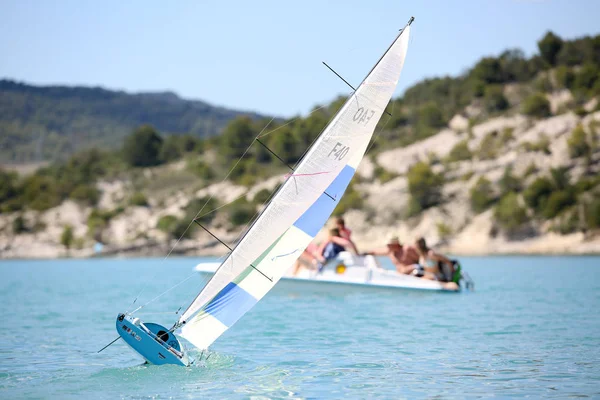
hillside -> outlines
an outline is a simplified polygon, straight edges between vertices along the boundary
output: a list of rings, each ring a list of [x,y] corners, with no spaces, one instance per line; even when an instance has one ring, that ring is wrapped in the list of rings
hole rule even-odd
[[[115,148],[132,129],[143,124],[150,124],[166,134],[190,134],[196,137],[209,137],[218,134],[230,120],[245,113],[211,105],[201,101],[185,100],[170,92],[130,94],[122,91],[113,91],[100,88],[56,86],[35,86],[8,80],[0,80],[0,163],[21,163],[63,159],[81,149],[90,147]],[[250,113],[253,118],[258,116]]]
[[[538,44],[541,53],[527,59],[518,49],[482,59],[462,76],[430,79],[419,83],[389,105],[393,117],[381,119],[373,145],[334,214],[344,215],[360,250],[380,245],[393,233],[410,243],[418,236],[425,236],[432,245],[455,254],[534,253],[600,253],[600,36],[565,41],[549,32]],[[328,105],[315,107],[309,115],[266,125],[266,121],[239,117],[230,122],[220,136],[202,140],[187,136],[163,138],[153,127],[144,126],[129,134],[120,152],[87,151],[76,154],[68,162],[55,164],[23,177],[0,171],[0,251],[2,257],[90,255],[95,241],[105,242],[105,254],[123,253],[164,254],[177,238],[182,237],[178,252],[223,254],[223,247],[199,229],[185,229],[201,209],[200,219],[225,241],[231,244],[287,175],[286,167],[252,139],[257,135],[288,164],[293,165],[345,100],[341,98]]]

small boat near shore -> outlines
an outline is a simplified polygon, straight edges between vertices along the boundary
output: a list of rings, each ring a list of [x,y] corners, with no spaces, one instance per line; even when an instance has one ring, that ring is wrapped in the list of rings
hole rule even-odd
[[[356,285],[364,287],[423,290],[449,292],[459,292],[462,286],[468,290],[472,290],[474,286],[472,281],[468,275],[459,269],[454,274],[458,274],[452,282],[442,282],[421,278],[411,275],[401,274],[396,271],[383,268],[378,261],[376,257],[369,255],[362,256],[354,255],[348,252],[343,252],[324,266],[321,272],[304,268],[295,276],[292,267],[280,280],[301,284],[306,283],[314,283]],[[197,264],[194,270],[201,273],[212,275],[222,263],[209,262]]]

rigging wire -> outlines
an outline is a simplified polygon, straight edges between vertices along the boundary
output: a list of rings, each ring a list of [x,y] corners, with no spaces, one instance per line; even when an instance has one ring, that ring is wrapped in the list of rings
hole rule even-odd
[[[346,103],[348,99],[356,94],[356,90],[349,95],[347,100],[343,103],[329,119],[321,131],[306,148],[301,156],[294,166],[294,170],[310,149],[315,142],[336,116],[339,111]],[[384,110],[388,107],[384,107],[382,114],[387,114],[388,118],[381,128],[374,133],[373,139],[365,152],[365,156],[373,146],[378,136],[385,128],[391,119],[396,104],[392,101],[392,112],[388,113]],[[235,240],[236,243],[243,238],[247,232],[246,229],[250,224],[251,227],[258,218],[263,210],[256,212],[253,216],[239,233]],[[285,124],[266,133],[261,135],[262,131],[255,139],[255,141],[262,137],[266,136],[291,123],[300,117],[296,117]],[[273,191],[269,197],[263,202],[262,206],[268,203],[278,191]],[[316,112],[326,107],[325,105],[314,109],[307,116],[307,117]],[[286,180],[294,176],[293,173],[286,175]],[[226,260],[230,253],[224,257]]]
[[[280,185],[278,189],[272,192],[268,199],[261,205],[264,206],[261,211],[257,211],[240,232],[236,239],[236,243],[242,241],[248,232],[257,221],[265,210],[271,200],[279,191],[283,187]],[[326,124],[319,134],[315,136],[315,137],[311,143],[306,149],[294,167],[295,168],[301,161],[315,142],[333,120],[337,114],[337,112],[331,116]],[[208,281],[204,287],[206,287],[210,283],[212,279],[223,266],[222,262],[213,275]],[[203,288],[190,305],[183,313],[184,315],[194,303],[198,297],[202,294],[204,288]],[[311,111],[307,116],[307,117],[311,115],[315,112],[327,106],[321,106]],[[298,116],[287,122],[287,125],[300,117]],[[233,253],[234,248],[227,256],[225,260]],[[290,175],[285,181],[289,180],[294,175]],[[255,139],[255,142],[260,136],[260,132]],[[275,131],[274,130],[267,133],[271,133]],[[261,274],[263,273],[258,270]]]
[[[172,253],[181,240],[183,238],[194,222],[202,212],[206,206],[214,197],[214,192],[208,198],[192,220],[189,223],[185,229],[181,234],[162,261],[165,262]],[[255,140],[253,140],[238,159],[233,166],[219,183],[225,182],[230,175],[250,149]],[[147,287],[147,281],[133,301],[131,305],[135,304],[135,303],[141,294]],[[264,127],[259,134],[263,132],[271,123],[275,119],[272,117],[270,121]],[[140,309],[139,308],[131,312],[132,313]],[[155,273],[153,280],[156,275]],[[153,302],[156,298],[152,300]],[[147,302],[144,306],[148,304]]]
[[[276,117],[271,118],[245,150],[225,176],[219,183],[224,183],[240,162],[246,155],[254,143],[258,138],[265,137],[303,117],[299,115],[291,119],[284,124],[272,130],[265,133],[264,132]],[[186,228],[176,241],[162,261],[165,262],[174,250],[196,219],[212,213],[234,202],[247,195],[247,192],[234,199],[201,215],[200,215],[206,206],[214,197],[214,193],[212,193],[201,208],[190,222]],[[140,310],[188,280],[197,274],[194,273],[172,287],[132,311],[126,313],[132,314]],[[235,238],[234,242],[239,241],[244,234],[250,223],[255,221],[260,212],[256,212],[243,227],[240,232]],[[148,282],[146,282],[131,304],[132,307],[143,292],[148,287]],[[303,118],[305,118],[322,109],[328,107],[324,105],[314,109]],[[263,207],[273,198],[275,191],[260,205]],[[204,279],[201,284],[202,287],[206,284],[206,279]],[[311,142],[311,146],[315,142],[319,135]],[[310,145],[301,156],[304,157]],[[226,255],[219,258],[219,260],[226,259]],[[329,123],[333,117],[333,115],[328,122]]]
[[[261,138],[266,136],[284,127],[289,125],[301,117],[302,116],[298,116],[291,119],[287,122],[285,124],[281,125],[274,129],[263,134],[262,135],[262,131],[257,137],[257,138]],[[322,109],[328,107],[328,105],[324,105],[314,109],[310,112],[307,114],[305,118]]]
[[[274,117],[269,121],[249,145],[233,166],[221,181],[220,183],[224,183],[233,171],[248,152],[256,140],[266,136],[290,124],[301,117],[298,116],[291,119],[284,124],[268,132],[263,134],[266,129],[273,121]],[[210,201],[215,197],[212,193],[207,200],[191,221],[172,247],[163,260],[163,263],[168,258],[194,222],[199,216]],[[315,136],[311,143],[305,150],[302,155],[294,166],[294,169],[301,161],[315,142],[339,112],[339,108],[330,118],[320,134]],[[191,278],[195,273],[131,312],[132,314],[153,302]],[[253,217],[247,222],[236,238],[236,242],[242,239],[246,234],[245,230],[258,219],[263,210],[255,213]],[[379,135],[391,119],[392,113],[390,115],[386,122],[374,135],[373,139],[365,152],[365,156],[369,152]],[[203,216],[211,213],[225,206],[242,197],[241,196],[226,204],[208,212]],[[306,117],[328,106],[324,105],[311,111]],[[270,201],[277,191],[274,191],[262,205],[263,206]],[[146,287],[147,283],[136,297],[132,303],[133,305]],[[349,95],[350,97],[356,94],[356,90]],[[392,101],[392,111],[395,105]],[[292,173],[287,179],[293,177]],[[373,68],[377,67],[378,61]]]

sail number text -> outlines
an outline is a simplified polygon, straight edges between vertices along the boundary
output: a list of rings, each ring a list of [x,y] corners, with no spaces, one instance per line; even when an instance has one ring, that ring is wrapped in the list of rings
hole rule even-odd
[[[371,119],[375,113],[375,111],[374,110],[366,109],[363,107],[358,108],[358,109],[353,117],[353,121],[357,123],[357,124],[361,124],[366,125]]]
[[[341,160],[346,156],[349,151],[349,147],[342,144],[343,143],[337,142],[333,148],[328,155],[328,157],[331,157],[337,160]]]

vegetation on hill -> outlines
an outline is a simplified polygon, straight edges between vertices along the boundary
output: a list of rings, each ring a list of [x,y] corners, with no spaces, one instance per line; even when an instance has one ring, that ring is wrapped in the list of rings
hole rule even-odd
[[[171,92],[130,94],[120,91],[113,91],[100,88],[53,86],[34,86],[7,80],[0,80],[0,162],[26,162],[48,160],[63,160],[79,150],[96,146],[105,149],[115,149],[132,129],[143,124],[149,124],[165,134],[188,134],[200,138],[218,135],[229,121],[242,113],[224,108],[212,106],[201,101],[184,100]],[[258,115],[250,114],[254,119]]]
[[[0,85],[0,107],[9,111],[0,117],[1,148],[14,155],[19,143],[31,150],[31,141],[23,140],[22,133],[35,126],[76,148],[82,147],[69,138],[84,138],[78,132],[111,132],[110,134],[94,133],[94,145],[106,142],[121,143],[121,149],[107,150],[89,149],[23,177],[0,169],[0,212],[49,209],[68,199],[94,207],[100,196],[96,181],[124,177],[136,182],[135,192],[123,206],[149,206],[148,187],[158,190],[179,179],[168,171],[163,178],[140,178],[146,169],[181,163],[188,178],[205,186],[226,177],[236,184],[250,186],[276,173],[286,174],[297,162],[346,99],[342,97],[325,106],[316,107],[308,116],[279,121],[243,116],[222,109],[214,116],[210,107],[198,102],[186,102],[173,95],[129,95],[97,89],[39,88],[2,81]],[[600,36],[566,41],[549,32],[538,42],[539,54],[527,59],[520,50],[505,51],[497,57],[485,57],[461,76],[428,79],[409,88],[403,96],[392,101],[388,109],[394,115],[381,118],[372,151],[376,152],[411,144],[438,132],[457,114],[466,114],[470,119],[465,134],[444,159],[413,163],[407,174],[410,201],[406,215],[415,215],[444,203],[443,187],[449,180],[434,165],[442,163],[448,171],[456,164],[472,160],[495,160],[506,145],[517,139],[511,128],[485,135],[475,146],[470,146],[474,124],[503,113],[522,112],[532,121],[552,115],[553,109],[547,95],[558,90],[568,89],[574,95],[568,108],[584,115],[583,105],[600,93]],[[599,179],[590,172],[573,181],[566,169],[553,169],[547,175],[529,176],[538,172],[534,166],[520,176],[507,167],[497,184],[480,176],[471,187],[465,187],[473,212],[478,213],[491,209],[500,228],[509,233],[519,232],[531,221],[553,220],[557,231],[564,233],[582,229],[595,229],[600,226]],[[578,126],[568,137],[568,153],[575,162],[585,161],[588,168],[600,144],[594,127]],[[264,188],[253,200],[239,199],[227,210],[227,220],[234,225],[243,225],[271,193]],[[158,220],[157,229],[179,238],[202,205],[195,200],[186,207],[184,219],[167,214]],[[352,183],[335,213],[364,207],[365,201]],[[88,220],[90,231],[100,230],[123,209],[93,211]],[[523,151],[550,154],[550,141],[542,134],[535,142],[521,142]],[[376,164],[374,174],[383,183],[397,176]],[[70,153],[60,145],[43,147],[64,155]],[[28,229],[20,219],[14,226],[15,232]],[[47,106],[48,99],[60,100],[56,106]],[[139,126],[134,129],[131,121],[152,123]],[[202,115],[212,115],[207,122],[199,122]],[[221,136],[205,137],[218,131],[222,127]],[[131,105],[135,119],[127,114]],[[214,201],[206,209],[220,206]],[[479,110],[470,114],[465,111],[470,108]],[[175,136],[171,132],[187,132]],[[257,137],[270,151],[257,141]]]

